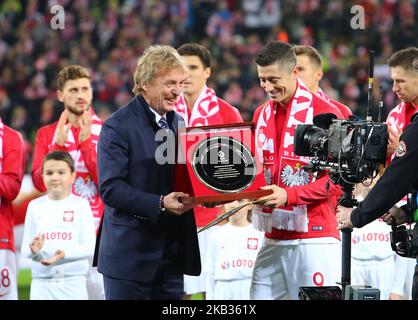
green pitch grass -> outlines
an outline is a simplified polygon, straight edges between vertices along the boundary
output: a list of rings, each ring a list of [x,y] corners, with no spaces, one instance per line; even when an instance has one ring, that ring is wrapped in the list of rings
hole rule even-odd
[[[21,269],[18,273],[18,296],[19,300],[29,300],[30,289],[31,277],[31,270],[29,269]],[[202,300],[202,294],[196,294],[192,295],[191,300]]]
[[[29,269],[21,269],[18,273],[18,296],[19,300],[29,300],[30,287],[31,279],[31,270]]]

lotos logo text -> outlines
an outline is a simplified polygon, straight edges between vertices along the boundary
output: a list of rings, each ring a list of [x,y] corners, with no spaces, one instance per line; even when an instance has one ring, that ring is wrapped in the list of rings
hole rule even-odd
[[[44,232],[45,240],[72,240],[73,237],[72,232],[46,232],[45,234]]]
[[[246,259],[235,259],[231,261],[225,261],[221,264],[221,268],[224,270],[232,268],[253,268],[254,264],[254,260]]]
[[[386,233],[379,233],[376,232],[372,233],[366,233],[359,235],[355,235],[352,239],[352,244],[356,244],[360,242],[360,241],[364,241],[373,242],[371,241],[378,242],[389,242],[390,240],[390,235]]]

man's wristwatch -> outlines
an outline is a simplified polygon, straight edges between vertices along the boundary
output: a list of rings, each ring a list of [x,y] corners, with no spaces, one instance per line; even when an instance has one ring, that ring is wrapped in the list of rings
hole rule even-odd
[[[164,213],[166,210],[164,206],[164,196],[162,195],[160,196],[159,207],[159,211],[160,213]]]

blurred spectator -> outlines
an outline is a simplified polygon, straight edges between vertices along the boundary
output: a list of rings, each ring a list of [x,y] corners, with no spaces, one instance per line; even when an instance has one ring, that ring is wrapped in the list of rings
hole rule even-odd
[[[239,106],[241,104],[243,97],[243,92],[238,82],[237,81],[233,81],[229,84],[228,88],[224,94],[224,99],[226,100],[233,105]]]

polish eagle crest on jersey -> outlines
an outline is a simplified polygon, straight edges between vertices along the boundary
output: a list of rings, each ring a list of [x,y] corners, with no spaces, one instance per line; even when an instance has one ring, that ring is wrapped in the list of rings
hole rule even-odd
[[[309,183],[311,179],[309,173],[305,171],[302,167],[300,163],[296,163],[294,168],[288,164],[284,167],[281,173],[281,179],[283,184],[289,187],[299,186],[303,186]]]
[[[74,193],[88,200],[90,202],[88,203],[93,203],[97,194],[97,188],[93,180],[89,179],[84,180],[80,175],[75,181],[73,187]]]
[[[249,237],[251,238],[247,238],[247,249],[252,250],[257,250],[258,248],[258,239],[256,238]]]
[[[73,222],[74,218],[74,211],[64,211],[63,214],[63,221],[66,222]]]

